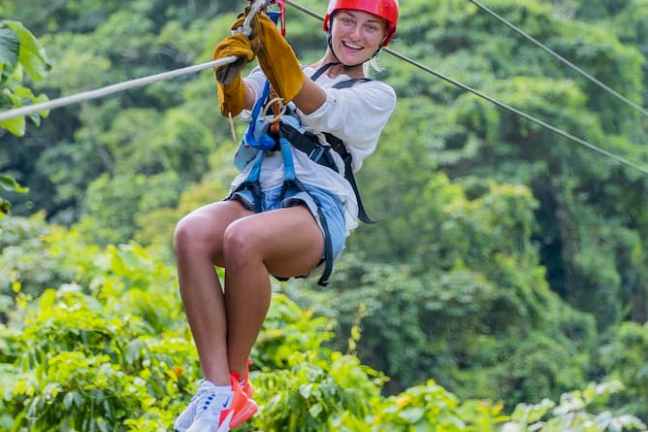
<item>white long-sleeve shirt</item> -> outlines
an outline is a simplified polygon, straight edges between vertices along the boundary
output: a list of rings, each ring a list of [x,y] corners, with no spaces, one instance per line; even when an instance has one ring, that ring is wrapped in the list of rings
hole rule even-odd
[[[365,158],[375,151],[380,135],[395,107],[396,101],[396,94],[390,86],[380,81],[371,81],[357,84],[352,87],[341,89],[332,88],[336,83],[352,79],[347,75],[341,74],[332,79],[325,72],[316,81],[326,93],[326,100],[322,106],[310,114],[306,114],[296,109],[297,114],[306,129],[320,137],[320,141],[324,143],[323,132],[329,133],[342,140],[353,159],[353,171],[358,172]],[[293,157],[297,178],[303,183],[324,189],[336,195],[344,206],[347,234],[358,225],[358,205],[351,185],[342,175],[313,161],[305,153],[292,148]],[[280,186],[284,177],[282,156],[278,151],[264,158],[260,176],[261,188],[265,191]],[[249,74],[245,80],[257,97],[262,94],[265,78],[261,69],[257,68]],[[233,181],[232,190],[245,181],[253,164],[249,163]],[[338,153],[331,151],[340,172],[344,173],[344,165]],[[311,67],[304,67],[304,73],[310,77],[316,70]]]

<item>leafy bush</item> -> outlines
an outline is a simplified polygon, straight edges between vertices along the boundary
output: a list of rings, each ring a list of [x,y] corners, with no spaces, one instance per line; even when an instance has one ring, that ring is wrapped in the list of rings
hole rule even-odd
[[[618,396],[619,401],[629,412],[639,416],[648,422],[648,323],[643,325],[628,322],[623,324],[610,333],[608,342],[599,348],[599,365],[608,375],[610,379],[620,380],[626,386],[626,391]]]
[[[30,88],[23,85],[25,75],[34,81],[41,80],[50,66],[42,46],[33,34],[21,22],[8,20],[0,20],[0,110],[19,108],[24,105],[44,102],[48,98],[44,95],[35,96]],[[0,121],[0,138],[6,130],[17,136],[24,136],[26,128],[26,116],[22,116]],[[0,190],[16,193],[24,193],[28,190],[23,187],[11,176],[0,173]],[[11,205],[9,201],[0,196],[0,219],[9,212]],[[42,117],[47,117],[47,112],[31,114],[30,119],[38,126]]]

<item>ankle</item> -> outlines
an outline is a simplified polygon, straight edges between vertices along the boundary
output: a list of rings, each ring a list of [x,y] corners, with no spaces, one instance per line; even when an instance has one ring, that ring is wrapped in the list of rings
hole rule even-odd
[[[205,380],[217,387],[231,387],[231,383],[229,375],[222,376],[219,374],[217,375],[207,375],[205,376]]]
[[[230,362],[230,374],[235,376],[241,379],[246,379],[249,372],[250,365],[252,364],[252,360],[250,358],[246,358],[241,364],[231,361]]]

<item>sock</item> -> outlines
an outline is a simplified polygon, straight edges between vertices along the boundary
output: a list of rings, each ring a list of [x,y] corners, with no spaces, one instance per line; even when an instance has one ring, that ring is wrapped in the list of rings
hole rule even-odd
[[[214,392],[217,393],[232,393],[232,386],[230,385],[222,386],[218,386],[214,385],[213,388]]]
[[[210,389],[216,393],[219,394],[231,394],[232,392],[232,387],[231,385],[227,385],[221,386],[214,384],[212,381],[206,380],[205,381],[210,384]]]

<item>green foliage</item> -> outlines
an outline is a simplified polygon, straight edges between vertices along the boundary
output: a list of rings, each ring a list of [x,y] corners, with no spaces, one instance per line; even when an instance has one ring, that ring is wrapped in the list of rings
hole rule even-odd
[[[152,257],[143,249],[134,245],[101,249],[85,244],[75,233],[56,229],[44,237],[48,256],[60,259],[58,265],[67,270],[58,289],[47,289],[31,303],[27,294],[19,293],[16,302],[17,309],[7,324],[0,327],[0,380],[3,384],[1,430],[17,430],[22,427],[31,430],[156,430],[167,427],[182,408],[192,391],[199,373],[195,351],[188,335],[174,286],[172,269]],[[536,407],[520,406],[510,419],[503,414],[502,405],[486,401],[462,401],[432,381],[386,399],[381,399],[380,390],[386,379],[383,375],[361,364],[356,357],[333,352],[321,346],[329,338],[332,322],[301,309],[282,295],[275,295],[271,310],[253,354],[256,371],[252,375],[261,409],[246,430],[344,431],[401,430],[495,431],[499,426],[520,429],[545,418],[553,405],[546,402]],[[629,416],[619,417],[604,411],[594,415],[584,409],[619,386],[599,386],[563,396],[561,404],[544,423],[546,432],[569,421],[575,431],[630,430],[641,423]],[[599,428],[578,429],[587,419],[594,419]]]
[[[503,431],[508,432],[526,431],[526,430],[546,432],[577,431],[589,432],[635,430],[645,430],[646,426],[635,417],[627,415],[615,415],[608,411],[602,411],[596,407],[607,402],[610,396],[621,392],[623,386],[618,382],[611,382],[603,384],[591,384],[584,390],[563,394],[558,405],[551,401],[546,399],[535,405],[520,404],[511,415],[511,421],[504,426]]]
[[[156,430],[163,425],[169,425],[192,393],[199,374],[195,350],[189,336],[175,286],[173,269],[156,260],[142,248],[134,245],[101,249],[85,243],[73,232],[53,228],[51,233],[42,232],[28,242],[39,241],[38,246],[57,266],[58,276],[49,278],[48,285],[55,288],[33,293],[17,292],[7,326],[0,326],[0,379],[5,384],[0,424],[10,428],[26,427],[30,430],[70,429],[81,430],[120,430]],[[364,414],[367,408],[360,401],[366,400],[345,387],[358,387],[362,397],[369,392],[376,397],[379,391],[368,378],[372,373],[358,364],[357,360],[320,350],[321,343],[329,338],[327,330],[332,323],[299,308],[283,296],[277,295],[253,357],[257,366],[270,371],[266,390],[260,389],[261,399],[277,395],[271,379],[280,368],[299,368],[309,363],[294,360],[295,353],[308,353],[313,368],[320,367],[324,389],[336,382],[339,390],[321,400],[323,404],[339,403],[342,409]],[[26,236],[39,227],[38,221],[16,221],[8,241],[29,248],[18,236]],[[30,268],[20,267],[13,270],[14,282],[35,287],[39,285],[29,282]],[[275,414],[276,418],[268,423],[279,422],[282,414]],[[330,370],[335,381],[327,381]],[[291,386],[281,388],[291,394]]]
[[[52,229],[45,224],[42,215],[33,215],[30,219],[11,217],[7,217],[0,221],[0,321],[4,321],[8,315],[14,308],[16,295],[24,295],[32,297],[39,296],[46,288],[55,286],[66,281],[67,272],[58,259],[47,251],[47,237]]]
[[[485,397],[491,395],[506,400],[511,406],[518,402],[547,396],[558,397],[562,392],[587,384],[586,371],[590,362],[588,352],[596,334],[592,319],[564,305],[549,289],[544,279],[545,275],[531,238],[535,229],[533,215],[536,204],[526,188],[506,185],[468,186],[466,192],[460,183],[453,183],[440,174],[420,188],[413,188],[402,197],[404,202],[418,200],[418,208],[407,214],[400,209],[390,209],[397,214],[381,222],[379,245],[389,245],[407,255],[408,266],[374,262],[384,249],[361,243],[362,254],[348,255],[337,265],[336,282],[332,293],[303,299],[306,304],[327,306],[319,309],[334,317],[340,324],[336,346],[340,348],[352,326],[357,309],[366,308],[361,324],[364,336],[358,346],[358,355],[370,365],[395,377],[386,387],[392,392],[423,381],[430,376],[462,397]],[[403,230],[403,219],[416,230]],[[548,365],[545,360],[548,355],[556,360]]]
[[[30,88],[23,85],[24,74],[34,81],[42,80],[49,65],[44,50],[33,34],[21,22],[6,20],[0,20],[0,110],[5,110],[20,107],[28,103],[38,103],[48,100],[45,95],[35,96]],[[4,134],[3,130],[7,130],[14,135],[21,136],[25,135],[26,122],[24,116],[0,121],[0,137]],[[0,174],[0,190],[16,193],[26,193],[28,189],[22,186],[11,176]],[[0,219],[11,210],[11,203],[0,195]],[[29,116],[38,127],[41,117],[47,117],[47,111]]]
[[[43,95],[35,96],[30,89],[22,84],[25,74],[33,81],[42,80],[47,70],[50,66],[43,48],[33,34],[20,22],[8,20],[0,20],[0,109],[17,108],[30,103],[37,103],[45,101],[47,97]],[[0,121],[0,128],[6,129],[14,135],[21,136],[25,135],[25,117],[20,117],[12,119]],[[32,114],[31,119],[36,125],[40,125],[40,118],[48,116],[46,112]]]
[[[422,385],[411,388],[401,394],[387,399],[373,421],[373,430],[377,431],[384,430],[404,432],[423,430],[441,430],[450,432],[467,431],[492,432],[497,430],[497,425],[502,423],[506,418],[502,412],[502,406],[485,401],[468,401],[462,404],[456,396],[448,392],[433,381],[429,381]]]
[[[254,347],[253,355],[259,368],[278,369],[287,368],[295,363],[293,356],[296,349],[311,352],[328,352],[321,345],[332,337],[331,330],[332,322],[322,317],[314,317],[311,311],[301,309],[286,297],[276,295],[273,300],[273,306],[269,312],[264,325],[264,332],[259,337]]]
[[[0,189],[6,192],[22,193],[26,193],[28,189],[20,185],[13,177],[5,175],[0,175]],[[8,214],[11,208],[11,203],[3,198],[0,198],[0,220],[7,214]]]
[[[386,70],[375,75],[395,87],[400,101],[376,152],[365,164],[359,178],[366,204],[382,223],[361,228],[352,236],[329,289],[317,292],[294,282],[282,288],[315,314],[278,295],[254,354],[263,411],[254,427],[268,431],[304,426],[312,430],[385,430],[367,410],[403,430],[433,428],[455,430],[554,430],[571,418],[573,430],[621,429],[625,421],[612,410],[620,407],[647,420],[644,366],[648,360],[640,324],[648,321],[648,213],[644,205],[648,184],[645,178],[381,53]],[[65,404],[60,393],[43,392],[52,379],[60,379],[66,391],[84,392],[83,409],[89,409],[101,388],[88,390],[86,381],[110,378],[118,382],[100,416],[135,430],[154,430],[169,423],[189,395],[197,370],[193,352],[164,357],[186,362],[170,403],[158,388],[141,387],[141,370],[124,362],[112,344],[126,337],[106,326],[115,316],[132,318],[143,326],[125,332],[131,339],[164,344],[168,337],[179,337],[184,350],[191,350],[174,292],[172,270],[148,254],[172,262],[171,241],[175,223],[191,210],[224,197],[234,172],[231,163],[233,148],[226,123],[217,113],[212,73],[163,83],[57,112],[56,122],[45,122],[19,141],[7,132],[0,149],[1,186],[9,188],[16,215],[43,211],[48,223],[79,224],[70,231],[47,225],[42,217],[0,221],[0,320],[11,322],[0,340],[0,386],[9,390],[14,377],[25,375],[35,394],[1,401],[0,413],[26,412],[32,402],[70,430],[79,420],[59,418],[43,397]],[[83,0],[53,2],[8,0],[0,6],[0,14],[24,23],[42,39],[54,64],[46,79],[27,87],[47,66],[41,49],[28,49],[35,38],[16,24],[0,26],[0,61],[3,87],[22,103],[37,101],[40,94],[65,95],[206,60],[241,6],[240,1],[203,2]],[[399,35],[393,47],[447,74],[617,154],[647,164],[648,124],[640,115],[549,57],[465,0],[409,0],[403,5]],[[489,6],[632,100],[648,104],[648,10],[646,0],[491,1]],[[42,358],[28,370],[17,359],[30,341],[19,342],[25,320],[40,316],[28,305],[46,290],[52,310],[77,302],[99,332],[55,318],[57,328],[42,330],[37,342],[56,336],[41,356],[78,365],[78,372],[56,377]],[[612,414],[599,409],[555,412],[543,401],[607,376],[621,380],[627,388],[607,401]],[[320,58],[326,39],[316,24],[289,7],[289,40],[306,64]],[[404,408],[375,396],[377,391],[395,395],[416,384],[414,402]],[[521,401],[536,415],[528,422],[515,414],[502,425],[503,413]],[[352,357],[334,353],[345,350],[392,378],[384,383]],[[353,395],[338,375],[351,370],[360,393]],[[81,335],[104,346],[76,347],[73,340]],[[20,64],[20,48],[34,55],[26,67]],[[304,0],[305,5],[323,13],[322,1]],[[135,239],[147,247],[108,245]],[[19,183],[30,189],[30,195],[13,195]],[[144,408],[132,395],[156,402]],[[0,430],[15,419],[7,413]],[[306,396],[299,391],[314,380]],[[128,422],[120,412],[133,410]],[[473,402],[484,397],[499,402]]]
[[[648,364],[646,360],[648,356],[648,324],[641,325],[634,323],[628,322],[621,325],[610,334],[608,343],[601,347],[599,365],[609,374],[610,378],[617,379],[624,383],[626,390],[620,397],[621,403],[627,407],[628,411],[644,418],[648,418]]]
[[[179,194],[178,178],[172,171],[154,176],[118,176],[111,178],[106,175],[101,176],[90,185],[86,202],[86,214],[78,226],[88,237],[105,244],[125,242],[133,236],[135,228],[135,218],[137,213],[144,215],[154,209],[175,203]]]
[[[321,431],[328,430],[339,422],[342,416],[350,416],[359,420],[370,414],[373,405],[379,398],[380,375],[368,368],[360,365],[357,358],[336,353],[324,355],[315,355],[315,350],[301,355],[293,355],[291,361],[292,367],[282,371],[275,370],[255,376],[261,388],[260,400],[264,401],[260,415],[253,423],[258,430],[287,431]]]
[[[84,430],[112,430],[115,424],[130,424],[126,419],[152,418],[158,422],[171,422],[172,413],[182,408],[177,398],[196,374],[193,347],[182,330],[174,329],[172,324],[178,321],[180,312],[169,284],[160,283],[170,276],[164,272],[142,272],[152,264],[139,249],[107,250],[108,265],[104,275],[96,274],[91,284],[92,296],[82,293],[82,287],[73,283],[64,284],[57,291],[47,290],[32,307],[21,301],[23,312],[10,326],[22,330],[8,339],[9,348],[3,351],[4,363],[11,364],[20,371],[7,389],[9,396],[6,413],[13,419],[12,427],[23,425],[31,430],[67,429]],[[157,293],[149,292],[147,283],[154,283]],[[160,411],[161,406],[171,412]]]

